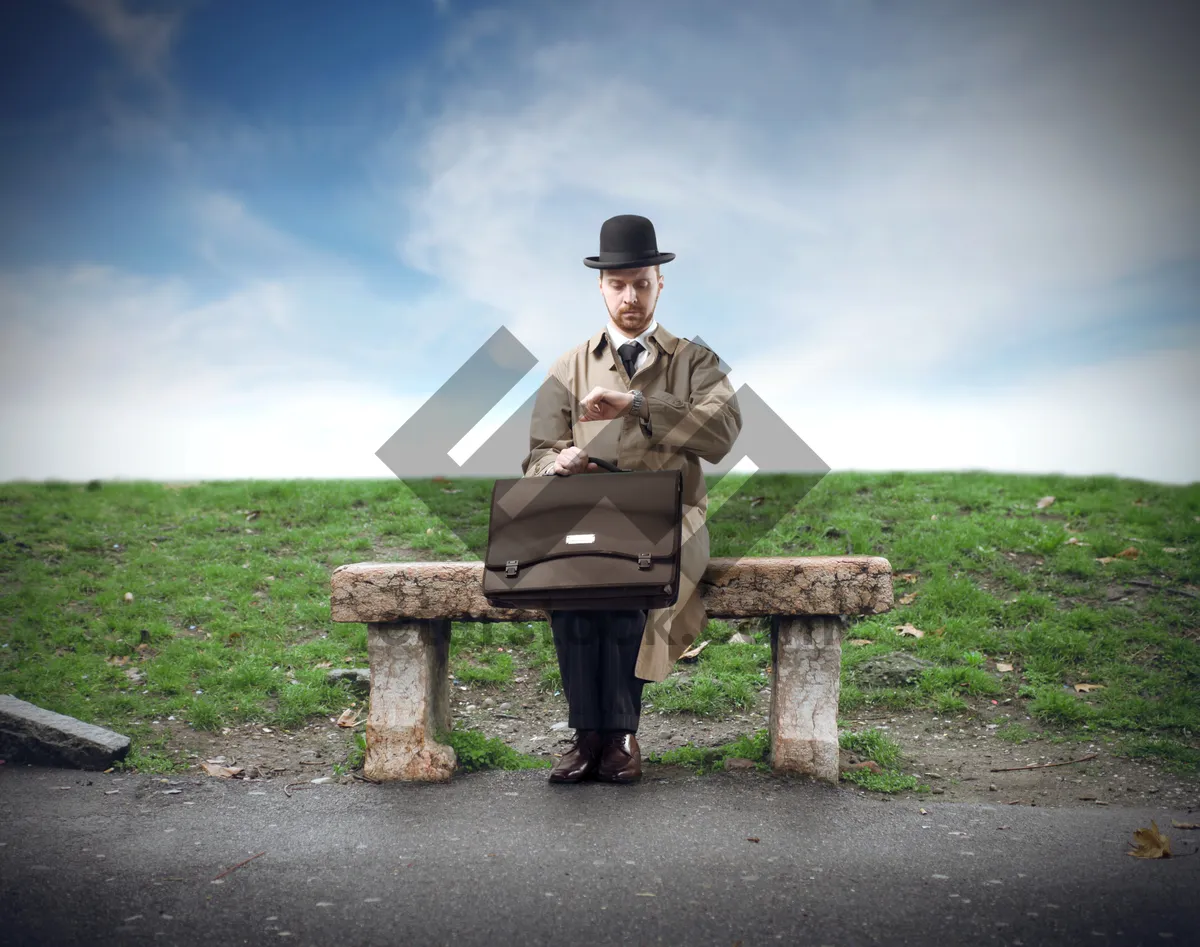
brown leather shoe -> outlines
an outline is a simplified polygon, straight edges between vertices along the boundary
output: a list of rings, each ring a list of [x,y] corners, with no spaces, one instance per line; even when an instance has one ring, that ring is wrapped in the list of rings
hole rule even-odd
[[[551,771],[548,781],[558,783],[574,783],[595,778],[603,745],[602,733],[595,730],[577,730],[572,746],[560,758]]]
[[[617,731],[608,735],[601,756],[596,778],[600,781],[620,783],[629,783],[639,780],[642,775],[640,747],[633,733]]]

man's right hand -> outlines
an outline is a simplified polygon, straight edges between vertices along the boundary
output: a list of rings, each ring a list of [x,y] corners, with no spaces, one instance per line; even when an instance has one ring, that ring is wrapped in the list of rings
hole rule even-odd
[[[572,446],[564,449],[557,456],[553,471],[556,474],[566,475],[599,469],[598,465],[590,461],[587,452],[578,446]]]

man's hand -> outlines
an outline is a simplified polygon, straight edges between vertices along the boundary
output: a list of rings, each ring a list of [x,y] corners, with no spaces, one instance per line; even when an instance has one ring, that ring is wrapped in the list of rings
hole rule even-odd
[[[633,397],[631,393],[596,387],[580,402],[585,412],[578,421],[608,420],[625,416],[632,406]]]
[[[587,452],[578,446],[570,446],[561,451],[557,456],[553,470],[555,474],[561,474],[568,475],[574,473],[581,473],[588,470],[596,470],[600,468],[594,462],[590,462]]]

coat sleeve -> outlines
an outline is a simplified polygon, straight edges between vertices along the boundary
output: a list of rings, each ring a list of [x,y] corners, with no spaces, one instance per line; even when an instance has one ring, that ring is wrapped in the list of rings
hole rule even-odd
[[[550,473],[560,452],[573,444],[573,434],[571,421],[573,399],[562,374],[561,366],[557,365],[551,369],[536,396],[531,419],[529,452],[522,463],[523,476],[542,476]]]
[[[688,402],[664,392],[645,396],[649,415],[647,446],[665,446],[688,451],[713,464],[720,462],[732,448],[742,428],[742,417],[735,393],[720,365],[718,356],[709,349],[698,346],[699,350],[691,369],[691,393]]]

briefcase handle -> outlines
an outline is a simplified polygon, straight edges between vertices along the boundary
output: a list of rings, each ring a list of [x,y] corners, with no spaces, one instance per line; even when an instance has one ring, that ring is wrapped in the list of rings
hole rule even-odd
[[[611,472],[632,472],[632,468],[621,468],[614,464],[606,460],[599,458],[589,458],[590,462],[597,464],[600,467]],[[555,471],[555,476],[568,476],[568,475]]]

